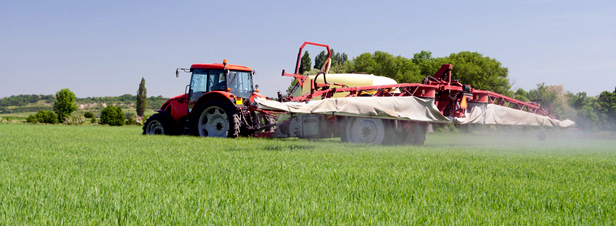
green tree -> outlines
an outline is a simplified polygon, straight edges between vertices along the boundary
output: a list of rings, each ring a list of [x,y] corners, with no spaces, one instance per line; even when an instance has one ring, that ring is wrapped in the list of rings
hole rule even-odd
[[[72,112],[76,110],[77,108],[75,101],[76,98],[74,93],[68,89],[62,89],[56,93],[56,100],[53,107],[54,112],[58,115],[58,118],[59,122],[64,122],[66,118],[70,116]]]
[[[381,76],[384,76],[395,79],[398,83],[419,82],[424,78],[420,74],[420,68],[408,59],[400,56],[396,57],[388,53],[380,51],[376,51],[374,54],[364,53],[354,59],[351,64],[352,71],[369,73]]]
[[[528,92],[521,88],[519,88],[514,94],[514,98],[518,100],[527,102],[531,100],[528,99]]]
[[[120,107],[116,107],[112,105],[109,105],[102,110],[100,120],[100,124],[106,124],[112,126],[120,126],[125,124],[125,117]]]
[[[336,54],[332,56],[332,65],[341,65],[347,62],[347,59],[348,57],[346,53],[336,53]]]
[[[576,111],[570,105],[569,95],[564,89],[562,85],[557,85],[547,86],[543,83],[541,84],[537,84],[537,89],[530,90],[526,96],[528,100],[539,103],[543,109],[549,110],[551,115],[559,117],[564,119],[566,118],[571,119],[576,117]]]
[[[309,56],[309,55],[308,51],[305,51],[304,55],[301,57],[299,69],[298,73],[300,74],[304,74],[304,72],[306,72],[310,71],[311,67],[311,59]]]
[[[399,56],[395,58],[398,62],[398,67],[396,74],[394,78],[397,82],[402,83],[420,83],[423,79],[426,76],[421,74],[421,70],[419,66],[411,61],[411,60]]]
[[[428,51],[422,51],[419,53],[415,53],[412,58],[411,61],[418,66],[420,70],[420,74],[424,77],[428,75],[434,75],[438,70],[441,66],[441,62],[436,58],[432,57],[432,52]]]
[[[142,76],[141,82],[140,82],[137,94],[136,112],[139,117],[143,117],[143,115],[145,111],[147,104],[146,106],[147,96],[147,91],[145,85],[145,80]]]
[[[476,52],[462,51],[464,52],[454,53],[440,61],[443,63],[453,64],[454,65],[452,73],[456,79],[460,80],[461,83],[465,84],[469,84],[476,89],[486,90],[496,92],[502,94],[507,94],[511,86],[507,77],[508,75],[508,70],[506,67],[502,67],[501,63],[495,59],[484,57],[481,53]]]
[[[314,69],[318,69],[320,70],[325,62],[327,58],[327,52],[325,51],[321,51],[315,58],[315,60]]]
[[[599,120],[597,112],[594,108],[596,102],[596,98],[587,96],[586,92],[579,92],[576,94],[568,93],[567,96],[568,100],[568,104],[577,111],[576,117],[572,119],[576,122],[576,126],[581,129],[588,130],[595,130],[598,126],[598,122]]]
[[[359,72],[372,73],[377,70],[377,63],[373,57],[372,54],[368,53],[363,53],[353,59],[353,63],[351,65],[351,70],[354,72]]]
[[[573,107],[574,109],[579,110],[583,108],[592,98],[587,96],[587,93],[585,92],[578,92],[578,93],[574,95],[572,94],[568,95],[569,105]]]
[[[599,114],[599,117],[601,128],[608,130],[616,130],[616,92],[603,91],[599,96],[596,102],[596,108]]]
[[[375,69],[372,73],[376,75],[380,75],[385,76],[392,78],[394,78],[398,70],[398,61],[391,54],[381,51],[376,51],[373,55],[376,65]]]

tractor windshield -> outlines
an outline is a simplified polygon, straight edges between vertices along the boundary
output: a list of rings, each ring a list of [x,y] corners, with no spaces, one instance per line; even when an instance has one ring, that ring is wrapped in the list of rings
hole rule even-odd
[[[253,92],[252,83],[252,73],[247,71],[236,71],[230,70],[226,71],[221,69],[193,69],[193,72],[190,85],[191,99],[191,103],[196,101],[205,93],[213,91],[226,91],[229,87],[230,92],[241,98],[249,98]]]
[[[229,71],[229,74],[227,75],[228,87],[231,91],[230,92],[241,98],[249,98],[253,92],[252,81],[252,73],[245,71]]]

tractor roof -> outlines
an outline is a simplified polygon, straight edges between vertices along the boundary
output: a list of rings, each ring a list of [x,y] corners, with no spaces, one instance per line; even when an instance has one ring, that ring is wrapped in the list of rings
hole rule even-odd
[[[220,63],[214,63],[210,64],[193,64],[191,67],[191,69],[226,69],[242,71],[251,71],[253,70],[249,67],[238,65],[236,65],[226,64],[226,66]]]

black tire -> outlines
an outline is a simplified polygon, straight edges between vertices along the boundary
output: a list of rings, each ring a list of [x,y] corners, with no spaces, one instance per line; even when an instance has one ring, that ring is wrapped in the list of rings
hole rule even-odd
[[[414,141],[414,137],[409,135],[412,133],[408,127],[408,122],[398,121],[390,120],[392,121],[387,121],[386,126],[386,131],[385,144],[392,145],[401,145],[412,144]]]
[[[240,117],[235,107],[230,103],[220,100],[213,99],[207,102],[193,115],[191,129],[193,135],[199,136],[224,137],[235,138],[239,136],[241,124],[240,121]]]
[[[384,120],[376,118],[350,117],[346,124],[345,136],[346,134],[346,141],[350,143],[360,143],[378,145],[384,144],[386,131]]]
[[[539,137],[537,138],[541,141],[544,141],[546,139],[546,135],[545,132],[540,132],[537,137]]]
[[[169,117],[165,115],[160,113],[156,113],[148,117],[143,127],[143,135],[171,135],[175,134],[173,131],[173,125],[172,121]]]
[[[347,120],[345,118],[343,121],[342,119],[339,125],[339,133],[341,141],[342,142],[348,143],[346,131],[347,124]]]
[[[424,145],[427,127],[428,124],[424,122],[405,122],[404,128],[400,131],[395,129],[393,123],[387,131],[388,132],[387,136],[388,140],[387,144],[398,145],[417,145],[419,146]]]
[[[414,142],[411,144],[420,146],[425,144],[426,135],[427,131],[428,124],[424,122],[421,122],[417,123],[412,123],[415,125],[410,128],[413,128],[413,133],[411,134],[414,138]]]

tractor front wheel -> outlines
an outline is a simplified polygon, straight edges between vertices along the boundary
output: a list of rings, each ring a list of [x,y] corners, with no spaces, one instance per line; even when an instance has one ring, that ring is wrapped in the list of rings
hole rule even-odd
[[[143,134],[146,135],[169,135],[173,134],[172,132],[172,128],[171,121],[168,117],[162,114],[159,113],[149,116],[143,126]]]
[[[197,125],[193,125],[193,129],[195,129],[194,134],[199,136],[220,137],[229,137],[234,138],[239,136],[240,130],[240,118],[235,109],[231,104],[218,100],[212,100],[205,103],[197,113],[195,121]]]

